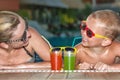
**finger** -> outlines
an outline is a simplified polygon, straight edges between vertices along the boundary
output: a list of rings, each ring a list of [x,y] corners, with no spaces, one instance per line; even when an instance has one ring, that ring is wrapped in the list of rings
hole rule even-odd
[[[80,65],[80,69],[85,69],[83,70],[89,69],[89,65],[85,63],[83,63]]]
[[[94,69],[94,65],[92,64],[90,64],[90,69]]]
[[[99,63],[97,63],[94,67],[94,69],[99,70],[101,69],[103,65],[102,64],[100,61]]]
[[[107,65],[103,63],[98,63],[95,68],[97,69],[95,70],[106,70],[107,69]]]

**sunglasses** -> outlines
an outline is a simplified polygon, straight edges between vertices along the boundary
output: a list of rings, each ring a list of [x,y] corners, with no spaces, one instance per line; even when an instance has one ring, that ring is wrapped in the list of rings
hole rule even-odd
[[[53,47],[55,48],[51,48],[50,51],[51,52],[61,51],[62,55],[63,60],[64,59],[63,54],[64,56],[64,52],[72,53],[76,54],[76,48],[70,47]]]
[[[21,41],[25,42],[27,38],[28,25],[27,21],[25,21],[25,26],[26,24],[24,32],[21,38],[22,39],[11,40],[5,41],[8,43],[17,42],[21,42]]]
[[[85,21],[83,21],[80,25],[80,29],[86,31],[86,35],[90,38],[94,37],[99,38],[103,38],[108,39],[108,38],[104,36],[99,34],[95,34],[93,31],[88,28]]]
[[[50,49],[51,52],[58,51],[67,51],[76,52],[76,48],[70,47],[55,47]]]

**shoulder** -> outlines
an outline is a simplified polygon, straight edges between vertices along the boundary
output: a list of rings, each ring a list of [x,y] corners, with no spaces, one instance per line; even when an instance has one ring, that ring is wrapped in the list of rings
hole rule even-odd
[[[28,27],[30,28],[28,29],[31,35],[32,34],[39,34],[37,30],[32,27]]]
[[[76,52],[77,57],[78,56],[82,54],[83,52],[83,47],[80,43],[76,45],[75,44]]]
[[[75,45],[75,47],[77,51],[78,52],[82,47],[83,46],[79,43],[80,44]]]
[[[30,39],[30,43],[32,43],[33,45],[33,43],[37,45],[42,44],[46,45],[46,42],[51,48],[51,46],[48,40],[35,29],[31,27],[29,27],[30,36],[31,34],[29,41]],[[39,42],[39,43],[38,44],[38,42]]]
[[[28,32],[29,30],[30,38],[31,39],[35,40],[38,39],[42,39],[42,35],[35,29],[33,27],[29,27]]]

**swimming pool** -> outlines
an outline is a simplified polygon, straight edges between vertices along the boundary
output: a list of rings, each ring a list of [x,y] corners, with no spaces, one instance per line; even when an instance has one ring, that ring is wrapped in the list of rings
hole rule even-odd
[[[57,47],[68,46],[72,46],[73,40],[74,42],[75,37],[67,37],[63,38],[59,37],[51,37],[53,38],[49,38],[48,40],[53,47]],[[39,57],[36,53],[36,62],[41,62],[43,60],[40,58]],[[78,39],[76,39],[74,45],[75,45],[81,42],[82,39],[80,38]]]
[[[73,42],[75,37],[67,37],[63,38],[59,37],[51,37],[53,38],[49,38],[48,40],[53,47],[64,46],[72,46]],[[74,45],[75,45],[81,42],[81,37],[80,39],[76,39]]]

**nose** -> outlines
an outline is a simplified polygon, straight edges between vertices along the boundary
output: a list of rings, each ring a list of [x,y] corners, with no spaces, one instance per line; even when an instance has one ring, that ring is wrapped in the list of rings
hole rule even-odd
[[[86,30],[81,30],[81,32],[82,36],[86,36]]]

